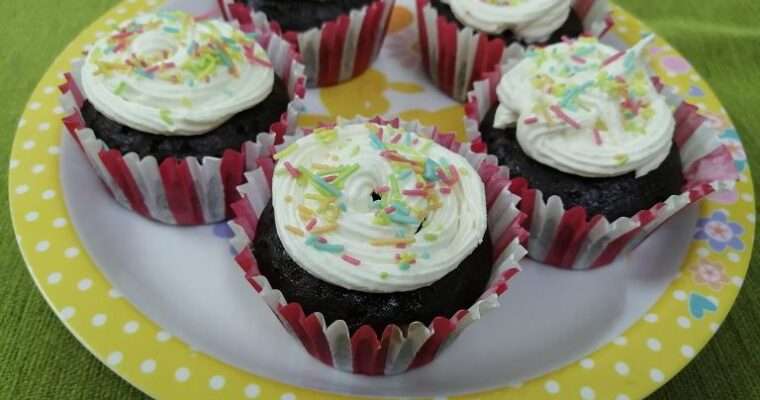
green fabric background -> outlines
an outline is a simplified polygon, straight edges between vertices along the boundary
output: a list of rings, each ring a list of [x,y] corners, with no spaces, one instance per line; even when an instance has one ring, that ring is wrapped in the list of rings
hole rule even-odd
[[[17,248],[8,213],[7,166],[14,131],[24,104],[36,83],[54,58],[77,33],[117,2],[113,0],[51,0],[35,1],[1,0],[0,11],[3,21],[0,28],[0,96],[2,103],[0,110],[0,398],[19,399],[48,399],[143,398],[142,394],[110,371],[87,352],[54,316],[32,282]],[[760,28],[757,24],[760,3],[756,0],[691,1],[682,0],[616,0],[640,17],[686,56],[715,90],[734,120],[749,154],[752,170],[760,174],[760,69]],[[713,340],[683,372],[651,397],[655,399],[760,399],[760,277],[755,269],[760,248],[756,243],[753,265],[734,309]]]

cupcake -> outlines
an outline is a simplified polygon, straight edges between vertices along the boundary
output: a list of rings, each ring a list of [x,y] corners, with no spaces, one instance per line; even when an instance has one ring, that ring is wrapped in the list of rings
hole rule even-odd
[[[195,21],[192,16],[178,11],[143,15],[125,23],[117,30],[97,41],[82,62],[76,64],[65,85],[63,102],[68,114],[64,121],[115,198],[122,204],[147,217],[171,224],[197,224],[217,222],[226,219],[230,204],[239,198],[234,188],[242,182],[244,170],[257,166],[257,158],[267,159],[271,154],[274,140],[267,132],[285,133],[288,119],[293,120],[300,106],[290,100],[303,96],[302,67],[295,63],[286,43],[281,40],[272,41],[269,51],[281,60],[272,60],[266,50],[241,31],[222,21]]]
[[[248,197],[247,192],[258,193],[256,186],[269,187],[264,172],[248,174],[249,183],[240,188],[246,199],[236,206],[238,216],[231,225],[238,236],[232,242],[240,252],[237,258],[249,281],[264,297],[283,323],[299,338],[311,354],[328,364],[351,372],[374,375],[399,373],[430,362],[442,344],[493,304],[519,268],[515,265],[522,255],[519,224],[522,219],[515,206],[516,198],[509,190],[507,171],[496,166],[494,158],[472,153],[462,147],[461,155],[436,142],[442,142],[453,148],[459,147],[451,135],[437,135],[410,124],[399,127],[381,123],[359,121],[317,130],[289,144],[274,156],[277,160],[271,184],[271,199]]]
[[[564,37],[575,38],[585,33],[601,36],[611,27],[606,0],[584,0],[580,1],[560,0],[416,0],[421,48],[425,68],[434,82],[442,90],[456,99],[463,101],[473,82],[484,78],[486,73],[493,71],[505,59],[507,47],[512,43],[533,44],[549,44],[558,42]]]
[[[288,39],[302,56],[310,84],[320,87],[333,85],[351,79],[367,70],[379,53],[386,35],[387,27],[395,0],[308,0],[304,1],[272,0],[255,0],[241,1],[225,0],[221,2],[223,15],[227,18],[237,20],[242,28],[247,31],[255,31],[265,36],[271,32],[275,32]]]
[[[497,156],[501,165],[507,166],[514,177],[524,178],[531,190],[522,192],[522,208],[529,216],[527,223],[531,233],[529,245],[530,256],[551,265],[575,269],[601,266],[610,262],[619,254],[630,249],[673,213],[721,185],[711,184],[721,179],[732,180],[733,165],[714,136],[693,135],[702,121],[695,111],[649,76],[642,54],[654,36],[649,36],[628,51],[619,51],[592,38],[586,37],[528,51],[522,60],[504,74],[496,88],[498,100],[483,116],[479,129],[489,152]],[[719,176],[705,170],[706,165],[718,167]]]

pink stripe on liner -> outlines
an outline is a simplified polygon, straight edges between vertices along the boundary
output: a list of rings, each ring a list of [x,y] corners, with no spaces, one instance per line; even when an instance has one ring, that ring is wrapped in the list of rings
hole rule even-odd
[[[558,106],[555,105],[550,107],[550,110],[560,119],[565,122],[572,127],[576,129],[580,129],[581,125],[575,120],[568,115]]]
[[[355,266],[359,266],[361,263],[362,262],[358,259],[346,254],[345,254],[340,257],[346,262]]]

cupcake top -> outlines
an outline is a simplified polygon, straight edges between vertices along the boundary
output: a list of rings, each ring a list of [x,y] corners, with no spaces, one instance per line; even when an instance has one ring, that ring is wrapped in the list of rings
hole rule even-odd
[[[407,291],[430,285],[456,268],[482,241],[487,224],[484,186],[478,174],[463,157],[427,139],[406,131],[370,123],[361,123],[319,130],[295,142],[277,154],[278,163],[272,183],[272,201],[278,235],[291,258],[314,277],[347,289],[380,293]]]
[[[528,42],[541,42],[546,40],[565,23],[571,10],[571,0],[443,0],[443,2],[448,3],[454,15],[461,23],[479,31],[495,35],[499,35],[509,30]]]
[[[196,21],[190,15],[180,12],[161,12],[157,14],[147,14],[122,24],[118,30],[98,40],[89,52],[82,69],[82,88],[86,96],[96,109],[110,119],[143,132],[164,135],[199,135],[214,129],[239,112],[257,105],[270,94],[274,81],[274,72],[266,53],[255,41],[231,25],[218,20]]]
[[[638,178],[656,169],[666,158],[672,146],[675,124],[673,112],[652,82],[642,58],[643,50],[654,36],[649,36],[627,51],[619,51],[603,44],[594,38],[583,38],[529,51],[525,59],[504,75],[497,89],[500,104],[495,115],[494,127],[501,128],[516,122],[517,139],[524,152],[536,161],[564,172],[584,177],[614,177],[634,172]]]

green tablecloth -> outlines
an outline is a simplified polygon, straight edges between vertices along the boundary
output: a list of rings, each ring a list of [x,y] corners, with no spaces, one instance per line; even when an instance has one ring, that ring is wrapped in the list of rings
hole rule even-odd
[[[53,59],[77,33],[116,2],[112,0],[79,0],[33,1],[3,0],[0,9],[4,22],[0,27],[0,93],[3,101],[0,114],[0,261],[0,398],[60,399],[125,398],[142,398],[142,394],[111,372],[88,353],[58,321],[34,286],[17,248],[8,213],[6,168],[14,131],[24,104],[36,83]],[[685,55],[715,90],[734,120],[748,152],[751,166],[756,174],[760,174],[760,82],[760,30],[755,19],[760,13],[760,3],[756,0],[691,1],[683,0],[617,0],[624,6],[639,16]],[[734,309],[714,339],[684,371],[654,395],[654,399],[760,399],[760,275],[751,270]],[[758,262],[757,255],[753,261],[753,268]]]

